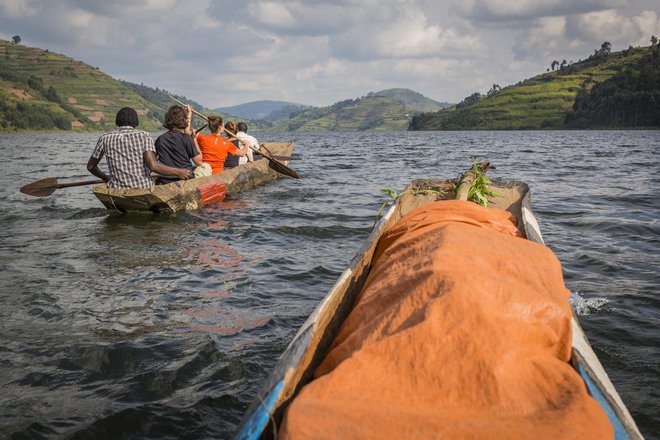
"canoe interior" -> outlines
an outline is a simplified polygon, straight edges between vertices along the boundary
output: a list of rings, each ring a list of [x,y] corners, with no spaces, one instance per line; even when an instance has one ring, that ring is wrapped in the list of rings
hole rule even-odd
[[[450,185],[454,183],[454,179],[420,179],[412,182],[377,224],[365,244],[354,257],[349,266],[298,332],[277,363],[262,389],[246,413],[235,439],[275,438],[274,426],[278,426],[288,403],[304,385],[311,380],[312,373],[325,356],[341,325],[351,311],[369,273],[372,259],[380,236],[409,212],[422,205],[433,201],[451,198]],[[573,322],[573,366],[585,377],[585,382],[592,381],[596,391],[601,392],[605,405],[601,404],[607,413],[609,408],[614,425],[619,422],[622,428],[616,438],[642,438],[634,422],[610,381],[574,317]],[[527,239],[543,244],[543,239],[537,222],[531,210],[531,196],[529,186],[522,182],[493,178],[491,188],[499,197],[489,198],[489,207],[507,210],[516,217],[519,230]],[[444,190],[444,195],[437,195],[436,190]]]
[[[148,189],[112,189],[103,184],[94,186],[93,192],[108,210],[123,212],[170,213],[194,210],[202,207],[208,204],[230,198],[243,191],[275,179],[281,176],[269,166],[269,160],[261,159],[251,163],[241,165],[212,176],[174,182],[164,185],[156,185]],[[274,155],[289,157],[293,150],[293,142],[263,143]]]

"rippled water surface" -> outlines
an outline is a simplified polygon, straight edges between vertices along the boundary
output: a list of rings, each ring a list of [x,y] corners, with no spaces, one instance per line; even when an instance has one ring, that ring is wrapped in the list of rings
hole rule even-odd
[[[18,192],[18,188],[37,179],[54,176],[63,181],[90,180],[84,166],[99,134],[38,134],[0,135],[0,292],[0,437],[31,438],[231,438],[245,410],[281,352],[363,243],[385,198],[382,187],[400,191],[413,178],[455,176],[470,166],[470,156],[489,160],[497,166],[491,176],[525,180],[532,188],[533,206],[547,242],[563,263],[566,282],[588,338],[645,436],[660,439],[660,225],[659,176],[660,131],[591,131],[587,132],[441,132],[419,133],[263,133],[260,140],[297,140],[295,153],[303,159],[289,164],[301,174],[301,180],[282,179],[242,194],[238,199],[177,216],[109,215],[86,186],[59,190],[47,198],[32,198]]]

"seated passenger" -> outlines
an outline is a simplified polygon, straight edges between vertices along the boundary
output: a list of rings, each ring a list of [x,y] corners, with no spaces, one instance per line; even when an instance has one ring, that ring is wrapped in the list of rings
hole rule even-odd
[[[247,154],[248,149],[246,145],[238,147],[228,140],[221,136],[224,129],[222,124],[223,120],[218,116],[209,116],[208,119],[209,128],[212,134],[208,135],[204,134],[196,134],[194,138],[195,143],[202,153],[203,161],[211,166],[212,170],[212,174],[217,174],[223,171],[226,166],[226,160],[229,154],[237,156],[243,156]]]
[[[201,177],[211,175],[211,167],[207,164],[203,164],[202,155],[190,134],[190,125],[192,110],[190,106],[183,107],[178,105],[174,105],[169,108],[165,115],[163,126],[169,130],[159,136],[155,143],[156,151],[160,162],[166,165],[181,168],[189,168],[193,173],[193,168],[191,160],[197,168],[194,171],[194,177]],[[165,176],[159,178],[159,183],[169,183],[178,180],[176,177]]]
[[[225,125],[224,135],[226,139],[227,139],[238,148],[239,146],[239,141],[233,136],[236,132],[236,123],[233,121],[228,121]],[[225,168],[232,168],[236,167],[240,164],[240,160],[245,158],[246,156],[240,157],[229,153],[225,161]],[[247,154],[251,154],[249,148]]]
[[[260,146],[256,138],[252,136],[247,134],[248,127],[245,122],[239,122],[237,125],[237,129],[236,136],[239,140],[247,142],[249,147],[251,147],[248,154],[247,159],[243,157],[239,159],[239,164],[247,163],[247,161],[253,162],[255,159],[253,156],[252,149],[259,150]],[[262,158],[260,155],[256,158],[258,159]]]
[[[170,167],[158,162],[156,158],[156,151],[153,139],[149,133],[135,129],[139,124],[138,115],[134,108],[124,107],[118,111],[115,122],[117,126],[116,130],[104,134],[99,138],[95,148],[87,163],[87,168],[90,173],[104,180],[109,188],[150,188],[154,183],[151,172],[167,175],[177,176],[180,180],[192,178],[192,172],[186,167]],[[109,175],[99,169],[98,165],[104,154],[108,165]]]

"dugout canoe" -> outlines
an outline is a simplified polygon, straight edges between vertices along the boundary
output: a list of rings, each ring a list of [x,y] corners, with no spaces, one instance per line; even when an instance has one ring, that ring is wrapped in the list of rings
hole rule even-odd
[[[329,292],[302,326],[280,358],[261,390],[245,414],[236,435],[235,439],[256,439],[277,437],[276,430],[280,425],[285,410],[303,386],[311,380],[312,373],[325,357],[331,344],[350,312],[368,276],[379,238],[405,215],[419,206],[447,197],[419,190],[446,188],[455,180],[445,179],[414,180],[379,221],[367,240]],[[581,377],[588,392],[605,412],[613,428],[617,439],[639,439],[643,438],[628,410],[613,385],[589,343],[574,314],[571,319],[572,335],[572,351],[570,365]],[[523,237],[537,243],[544,244],[540,229],[531,207],[531,196],[529,186],[522,182],[499,179],[492,179],[491,189],[503,196],[489,199],[489,207],[505,209],[515,215],[518,221],[517,226]]]
[[[215,175],[183,181],[178,181],[163,185],[156,185],[148,189],[111,189],[104,184],[93,186],[93,193],[104,205],[107,209],[122,212],[140,212],[171,213],[194,210],[215,203],[219,202],[240,192],[273,180],[281,176],[269,166],[269,161],[265,158],[236,167]],[[275,156],[290,157],[294,147],[294,142],[265,142],[261,143]],[[288,161],[280,161],[286,165]]]

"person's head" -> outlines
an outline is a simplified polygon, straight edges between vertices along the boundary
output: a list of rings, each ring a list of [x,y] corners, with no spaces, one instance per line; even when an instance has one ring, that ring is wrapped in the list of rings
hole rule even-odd
[[[169,130],[178,129],[185,129],[188,125],[188,117],[187,110],[183,107],[179,105],[172,105],[165,114],[163,126]]]
[[[224,128],[233,134],[236,134],[237,132],[236,126],[237,126],[236,122],[234,121],[229,121],[225,124]]]
[[[115,123],[117,127],[126,126],[130,126],[134,128],[139,125],[138,115],[136,111],[132,108],[128,107],[124,107],[119,110],[116,116]]]
[[[211,132],[212,133],[217,133],[223,125],[223,121],[222,117],[218,116],[210,116],[206,119],[208,119],[208,125]]]
[[[246,123],[244,122],[239,122],[237,125],[237,130],[241,132],[247,133],[248,128]]]

